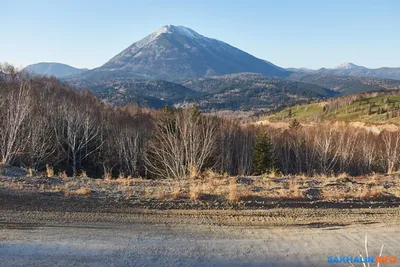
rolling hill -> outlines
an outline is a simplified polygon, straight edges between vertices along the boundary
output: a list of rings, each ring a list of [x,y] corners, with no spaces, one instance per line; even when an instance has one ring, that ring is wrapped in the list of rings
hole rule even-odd
[[[84,72],[88,71],[88,69],[79,69],[65,64],[52,62],[50,63],[44,62],[40,62],[42,63],[38,63],[30,65],[29,65],[23,69],[25,71],[36,74],[46,76],[54,76],[58,78],[61,78],[66,77],[72,75],[80,74]]]
[[[281,111],[267,117],[268,120],[291,120],[296,119],[301,121],[304,120],[319,120],[324,119],[344,121],[357,121],[373,123],[391,123],[400,124],[400,94],[395,92],[387,92],[385,93],[374,93],[355,95],[337,98],[322,102],[295,106],[281,110]]]
[[[400,90],[400,81],[396,80],[380,78],[363,77],[347,76],[340,76],[328,74],[316,73],[294,72],[287,79],[306,83],[315,84],[341,93],[341,95],[345,95],[361,93],[368,92],[373,92],[389,90]]]
[[[107,103],[113,105],[125,105],[133,103],[137,103],[141,106],[147,106],[157,108],[163,107],[167,104],[172,106],[176,103],[187,101],[195,101],[199,96],[199,94],[182,85],[166,81],[158,80],[145,80],[126,77],[112,78],[107,77],[82,81],[69,81],[75,86],[83,88],[88,88],[96,95],[102,99]]]
[[[320,86],[299,82],[295,82],[277,78],[272,78],[264,76],[260,74],[250,73],[235,74],[205,78],[201,78],[187,81],[182,85],[203,94],[199,100],[199,106],[204,109],[248,109],[261,108],[268,109],[286,105],[290,102],[298,102],[303,103],[313,99],[327,98],[336,96],[338,93]]]

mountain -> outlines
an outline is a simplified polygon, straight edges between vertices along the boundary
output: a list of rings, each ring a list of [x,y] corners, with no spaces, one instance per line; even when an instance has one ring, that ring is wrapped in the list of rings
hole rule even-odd
[[[203,109],[209,110],[214,109],[270,109],[285,106],[293,102],[304,103],[312,99],[316,99],[333,97],[340,94],[320,86],[276,78],[267,77],[260,74],[252,73],[240,73],[221,76],[200,78],[194,79],[183,83],[184,86],[189,88],[202,94],[197,104]]]
[[[363,77],[384,78],[400,80],[400,68],[389,68],[385,67],[376,69],[370,69],[350,63],[345,63],[334,69],[321,69],[316,72],[337,75]]]
[[[400,81],[391,79],[378,78],[370,77],[342,76],[334,75],[320,72],[316,73],[294,72],[287,79],[294,81],[302,82],[306,83],[315,84],[339,92],[344,95],[367,92],[371,92],[391,90],[400,90]]]
[[[47,63],[43,62],[41,63],[33,64],[28,66],[24,68],[24,72],[25,71],[36,74],[47,76],[54,76],[58,78],[62,78],[70,75],[74,75],[82,73],[88,71],[88,69],[79,69],[65,64],[57,63]]]
[[[365,68],[360,66],[359,66],[349,62],[345,62],[341,64],[334,68],[334,69],[339,70],[347,70],[361,68]]]
[[[288,68],[287,71],[298,72],[317,73],[324,74],[328,74],[340,76],[351,76],[360,77],[383,78],[400,80],[400,68],[392,68],[384,67],[375,69],[371,69],[348,62],[345,62],[332,69],[322,68],[317,70]]]
[[[90,72],[101,72],[108,71],[120,75],[119,73],[130,73],[142,78],[151,79],[157,79],[171,81],[181,81],[195,78],[206,77],[221,75],[244,72],[252,72],[261,74],[272,77],[285,77],[291,74],[290,72],[267,61],[255,57],[241,50],[221,41],[203,36],[191,29],[182,26],[166,25],[139,41],[133,44],[111,59],[102,66]]]

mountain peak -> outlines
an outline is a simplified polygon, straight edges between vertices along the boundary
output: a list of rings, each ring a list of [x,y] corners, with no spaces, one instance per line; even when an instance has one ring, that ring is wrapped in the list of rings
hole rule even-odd
[[[142,76],[147,79],[161,79],[171,81],[176,81],[202,77],[207,76],[213,76],[244,72],[254,72],[269,76],[280,77],[288,76],[290,72],[276,66],[269,62],[262,60],[221,41],[206,37],[189,28],[183,26],[165,25],[149,35],[133,44],[111,59],[105,64],[98,69],[103,70],[107,70],[127,72]]]
[[[182,26],[177,26],[169,24],[162,27],[156,31],[156,36],[158,36],[162,34],[176,34],[190,38],[197,38],[202,37],[202,36],[193,30],[189,28]]]
[[[337,69],[349,69],[361,67],[359,66],[349,62],[345,62],[341,64],[334,68]]]

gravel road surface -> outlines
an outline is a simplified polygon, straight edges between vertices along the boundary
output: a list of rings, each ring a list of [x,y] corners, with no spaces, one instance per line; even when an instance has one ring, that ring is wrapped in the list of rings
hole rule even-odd
[[[328,264],[327,256],[358,256],[359,251],[364,251],[364,237],[368,234],[370,255],[378,255],[381,245],[385,244],[384,255],[400,256],[400,226],[381,224],[320,227],[260,227],[224,226],[200,224],[162,224],[128,223],[50,223],[25,223],[2,222],[0,226],[0,266],[7,266],[199,266],[349,266],[345,264]]]

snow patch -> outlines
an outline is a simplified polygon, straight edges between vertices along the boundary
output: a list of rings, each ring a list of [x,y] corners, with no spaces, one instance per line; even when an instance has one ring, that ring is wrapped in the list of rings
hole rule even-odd
[[[341,64],[334,69],[349,69],[358,67],[358,66],[352,63],[349,62],[345,62]]]
[[[181,36],[185,36],[192,39],[199,38],[203,37],[202,36],[194,31],[190,29],[183,26],[165,25],[156,31],[155,34],[157,37],[162,34],[165,33],[171,34],[175,33],[181,35]]]

